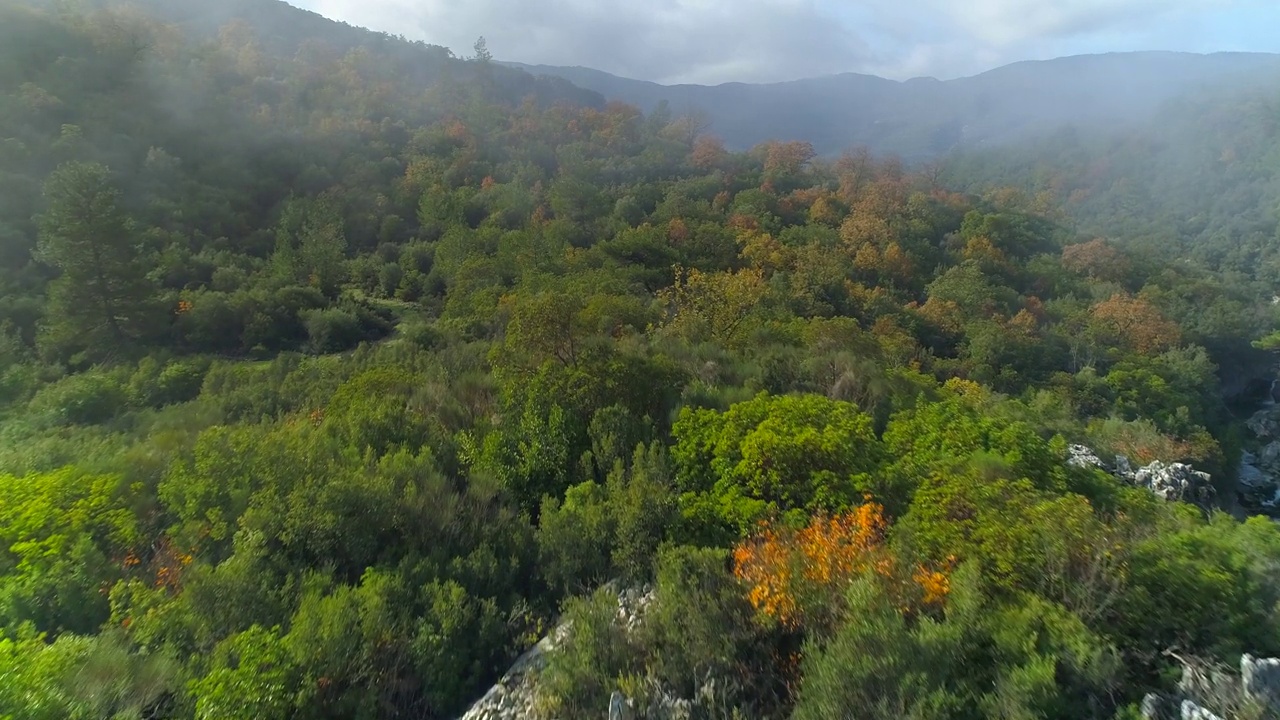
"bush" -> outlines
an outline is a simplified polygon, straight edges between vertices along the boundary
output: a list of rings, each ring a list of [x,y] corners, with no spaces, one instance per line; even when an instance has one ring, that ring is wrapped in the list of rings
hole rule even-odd
[[[378,282],[381,292],[385,296],[389,297],[394,296],[405,274],[400,265],[393,263],[388,263],[383,265],[379,271]]]
[[[41,390],[31,402],[32,411],[47,417],[54,423],[60,425],[90,425],[102,423],[114,417],[128,405],[129,396],[122,383],[104,372],[96,370],[70,376]]]
[[[359,320],[353,312],[345,309],[333,308],[329,309],[305,311],[302,316],[308,336],[307,351],[320,354],[338,352],[349,349],[359,344],[364,337]]]
[[[403,332],[405,339],[410,343],[425,350],[438,350],[446,344],[446,339],[443,333],[432,325],[424,324],[414,324],[406,327]]]
[[[154,358],[150,357],[140,362],[138,369],[129,380],[128,393],[134,406],[156,408],[193,400],[198,396],[209,366],[208,361],[182,361],[163,363]]]
[[[188,309],[179,316],[176,325],[177,338],[181,346],[197,352],[228,353],[240,351],[245,318],[239,314],[231,301],[232,296],[220,293],[207,292],[190,295],[184,298]]]

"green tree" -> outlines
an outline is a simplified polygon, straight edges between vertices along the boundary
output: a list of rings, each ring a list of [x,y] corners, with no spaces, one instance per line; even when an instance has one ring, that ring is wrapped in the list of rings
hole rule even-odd
[[[290,203],[278,225],[276,250],[273,259],[277,272],[289,282],[302,284],[317,288],[328,297],[336,295],[339,286],[346,278],[346,258],[347,242],[342,215],[336,201],[328,197],[317,200],[295,200]]]
[[[883,451],[872,430],[872,419],[853,405],[814,395],[774,396],[762,393],[751,400],[733,405],[727,412],[684,409],[672,430],[676,443],[672,453],[686,514],[711,516],[744,534],[769,515],[821,509],[840,510],[859,500],[862,493],[876,489],[872,473],[882,464]]]
[[[195,717],[199,720],[284,720],[294,716],[301,683],[301,672],[278,633],[256,626],[219,644],[214,654],[213,669],[191,684],[191,692],[196,702]]]
[[[61,272],[49,286],[43,343],[56,351],[74,349],[95,358],[109,357],[142,335],[153,291],[133,227],[120,205],[120,193],[112,184],[109,170],[103,165],[77,162],[61,165],[45,182],[46,211],[40,218],[38,257]]]

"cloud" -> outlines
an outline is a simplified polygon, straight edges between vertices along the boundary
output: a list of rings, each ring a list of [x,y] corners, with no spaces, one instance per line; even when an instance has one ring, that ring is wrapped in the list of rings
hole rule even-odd
[[[492,53],[500,59],[554,65],[583,65],[630,77],[666,82],[772,81],[835,72],[866,64],[868,57],[865,43],[842,23],[837,15],[813,0],[312,0],[299,3],[328,16],[446,46],[461,54],[469,54],[474,39],[483,34]]]
[[[902,79],[925,74],[945,78],[976,73],[1012,61],[1103,50],[1190,49],[1184,30],[1205,19],[1252,9],[1280,21],[1275,0],[878,0],[293,0],[299,4],[338,19],[449,47],[459,54],[470,54],[473,41],[483,34],[496,58],[538,64],[587,66],[625,76],[669,83],[766,82],[842,72],[866,72]]]

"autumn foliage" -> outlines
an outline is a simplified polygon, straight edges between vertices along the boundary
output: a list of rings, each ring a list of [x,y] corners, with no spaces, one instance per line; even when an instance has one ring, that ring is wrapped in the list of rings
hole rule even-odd
[[[748,598],[757,611],[792,628],[799,628],[818,620],[814,615],[816,611],[829,608],[853,579],[864,572],[873,572],[887,580],[896,581],[902,576],[894,559],[883,547],[888,525],[882,505],[869,501],[842,515],[816,515],[806,527],[796,530],[764,523],[757,534],[739,544],[734,550],[734,573],[746,585]],[[944,601],[950,589],[948,574],[918,566],[910,574],[899,603],[906,612],[914,604],[937,605]]]
[[[1179,326],[1170,320],[1155,306],[1146,299],[1118,293],[1107,300],[1096,304],[1091,311],[1091,324],[1094,331],[1107,341],[1143,354],[1155,354],[1176,346],[1181,339]]]

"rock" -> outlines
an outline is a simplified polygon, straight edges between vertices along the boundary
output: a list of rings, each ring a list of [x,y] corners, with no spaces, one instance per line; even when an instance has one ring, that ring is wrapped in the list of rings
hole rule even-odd
[[[1181,707],[1181,720],[1223,720],[1209,711],[1199,706],[1191,700],[1183,700]]]
[[[1258,467],[1258,458],[1251,453],[1245,451],[1242,455],[1237,475],[1239,484],[1244,488],[1254,489],[1275,486],[1275,480]]]
[[[1114,465],[1109,468],[1090,447],[1074,444],[1068,447],[1067,465],[1074,467],[1102,469],[1123,480],[1148,489],[1167,501],[1187,501],[1206,506],[1210,505],[1215,494],[1210,475],[1183,463],[1166,464],[1156,461],[1142,468],[1134,470],[1131,462],[1126,455],[1116,455]],[[1260,470],[1249,476],[1272,495],[1280,497],[1280,489]],[[1276,441],[1277,468],[1280,468],[1280,441]]]
[[[1258,454],[1256,461],[1260,467],[1272,472],[1280,470],[1280,441],[1272,441],[1263,447]]]
[[[1250,655],[1245,655],[1241,657],[1239,678],[1223,668],[1201,666],[1197,661],[1183,665],[1177,692],[1172,695],[1149,694],[1142,700],[1141,715],[1145,720],[1219,720],[1240,716],[1240,709],[1255,706],[1264,711],[1263,717],[1274,717],[1280,713],[1280,658],[1257,659]]]
[[[609,705],[608,716],[608,720],[634,720],[634,714],[629,700],[625,698],[621,692],[614,691],[611,696]]]
[[[1260,409],[1246,423],[1250,430],[1260,438],[1275,438],[1280,437],[1280,406]]]
[[[1069,466],[1085,468],[1096,468],[1109,471],[1109,470],[1102,461],[1094,452],[1091,448],[1083,445],[1073,444],[1068,447],[1068,458],[1067,463]]]
[[[1190,465],[1179,463],[1166,464],[1156,461],[1134,473],[1134,484],[1146,488],[1167,501],[1184,501],[1206,504],[1213,498],[1213,488],[1210,474],[1194,470]]]
[[[1143,699],[1141,705],[1141,717],[1145,720],[1165,720],[1166,716],[1164,710],[1166,704],[1163,698],[1157,693],[1148,693]]]
[[[1246,653],[1241,660],[1241,673],[1243,692],[1247,698],[1264,704],[1273,708],[1280,708],[1280,658],[1257,659]]]
[[[546,655],[560,645],[572,633],[572,622],[566,621],[557,625],[550,633],[517,659],[499,681],[462,715],[459,720],[532,720],[535,716],[537,676],[546,665]],[[641,621],[645,610],[655,597],[654,589],[647,586],[641,589],[626,589],[618,593],[617,623],[630,631],[635,629]],[[634,712],[631,702],[618,693],[614,693],[625,703],[627,714],[619,716],[625,720],[634,720]],[[615,700],[611,697],[608,717],[613,720]]]
[[[1116,476],[1132,482],[1135,474],[1131,462],[1127,456],[1123,455],[1116,455],[1115,464],[1115,468],[1113,472]]]
[[[1274,508],[1280,501],[1280,484],[1274,471],[1268,471],[1259,467],[1259,459],[1251,453],[1245,452],[1242,457],[1237,474],[1237,488],[1242,502],[1247,506],[1255,508]]]

